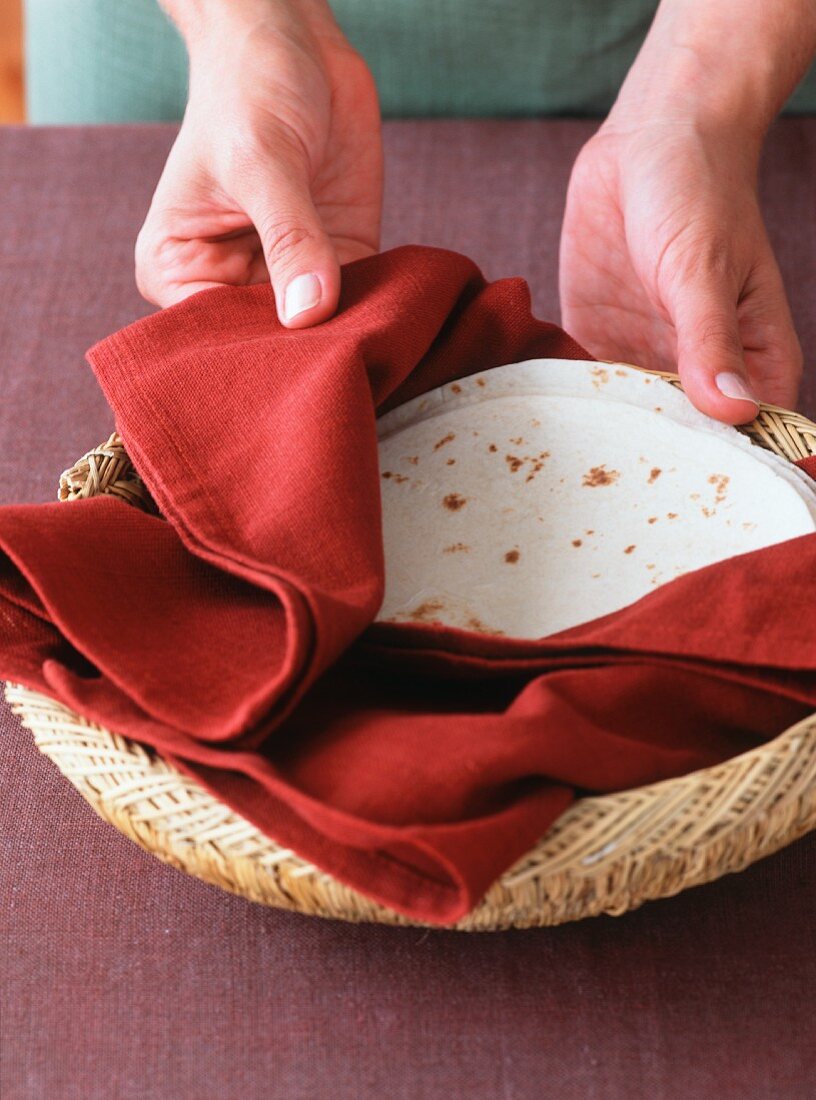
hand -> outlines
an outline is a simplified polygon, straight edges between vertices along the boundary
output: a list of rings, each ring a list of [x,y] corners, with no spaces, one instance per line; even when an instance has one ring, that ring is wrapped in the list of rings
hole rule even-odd
[[[291,329],[308,326],[327,319],[336,309],[340,287],[340,264],[375,252],[379,245],[382,175],[379,107],[373,79],[361,57],[347,43],[323,0],[212,0],[206,9],[185,6],[186,0],[166,0],[165,4],[185,36],[190,57],[190,95],[182,126],[165,166],[136,245],[136,281],[142,295],[164,307],[200,290],[222,284],[273,283],[278,318]]]
[[[728,423],[742,423],[755,417],[758,399],[787,407],[795,406],[803,362],[779,271],[761,217],[755,184],[759,146],[730,127],[707,129],[675,117],[628,125],[614,114],[579,154],[570,182],[561,244],[560,288],[564,328],[598,358],[618,359],[654,369],[678,370],[686,392],[699,410]]]
[[[729,423],[742,423],[755,417],[758,399],[790,407],[795,404],[803,362],[781,279],[761,217],[757,195],[757,171],[762,142],[770,124],[816,53],[816,8],[810,0],[732,0],[726,5],[706,0],[661,0],[648,34],[604,125],[579,154],[570,182],[561,243],[560,291],[564,326],[596,356],[679,373],[688,396],[702,412]]]

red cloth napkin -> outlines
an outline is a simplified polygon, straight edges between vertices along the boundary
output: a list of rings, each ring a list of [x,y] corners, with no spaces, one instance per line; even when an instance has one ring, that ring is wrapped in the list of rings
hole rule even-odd
[[[810,612],[816,593],[816,534],[686,574],[616,614],[539,641],[485,636],[435,624],[373,624],[384,590],[375,414],[438,385],[489,367],[533,357],[588,357],[561,329],[532,318],[527,286],[517,278],[488,284],[470,260],[446,251],[408,246],[345,267],[339,314],[318,328],[293,333],[278,326],[269,286],[213,289],[131,325],[88,353],[128,449],[167,521],[109,498],[0,508],[0,675],[43,691],[83,714],[155,749],[275,839],[366,894],[414,918],[452,924],[474,906],[493,880],[534,844],[579,792],[624,789],[710,765],[758,744],[816,709],[816,657]]]

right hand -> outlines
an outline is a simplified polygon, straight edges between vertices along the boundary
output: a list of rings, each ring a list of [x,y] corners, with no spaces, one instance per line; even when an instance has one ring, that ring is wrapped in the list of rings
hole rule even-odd
[[[324,0],[212,0],[205,17],[197,4],[186,25],[186,0],[165,0],[165,5],[185,36],[190,57],[190,93],[183,123],[169,155],[136,245],[136,281],[145,299],[165,307],[207,287],[272,282],[279,320],[289,328],[307,327],[327,319],[336,310],[340,289],[340,264],[377,252],[382,198],[382,160],[379,107],[373,79],[365,63],[344,38]]]
[[[760,212],[755,178],[760,146],[729,125],[712,129],[686,120],[652,118],[645,124],[628,124],[614,113],[582,150],[571,177],[562,232],[560,276],[563,321],[569,333],[599,359],[621,360],[654,369],[678,372],[689,400],[706,415],[734,425],[755,419],[760,401],[794,408],[802,369],[802,356],[781,277]]]

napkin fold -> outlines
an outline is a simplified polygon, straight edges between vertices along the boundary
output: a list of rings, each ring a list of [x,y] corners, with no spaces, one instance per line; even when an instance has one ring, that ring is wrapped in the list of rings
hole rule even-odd
[[[430,623],[375,623],[385,590],[375,416],[420,393],[484,369],[535,357],[590,358],[563,330],[532,317],[527,285],[517,278],[488,284],[474,264],[456,253],[411,245],[345,266],[338,315],[316,328],[292,332],[278,325],[269,286],[211,289],[135,323],[87,353],[131,457],[163,515],[147,515],[111,497],[0,508],[0,676],[46,693],[90,718],[152,748],[278,841],[370,897],[416,919],[452,924],[474,907],[491,883],[530,848],[579,794],[623,789],[704,768],[755,746],[816,709],[816,657],[810,613],[816,594],[816,535],[804,536],[681,576],[619,612],[538,641],[483,635]]]

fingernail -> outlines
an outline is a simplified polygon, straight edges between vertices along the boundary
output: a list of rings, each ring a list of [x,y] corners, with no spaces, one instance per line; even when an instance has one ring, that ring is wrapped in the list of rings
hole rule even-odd
[[[322,295],[321,283],[316,275],[310,273],[297,276],[286,287],[284,298],[284,315],[286,320],[290,320],[303,312],[312,308],[319,303]]]
[[[760,403],[741,376],[731,372],[724,372],[715,375],[715,383],[717,387],[724,396],[733,399],[746,400],[753,403],[759,407]]]

